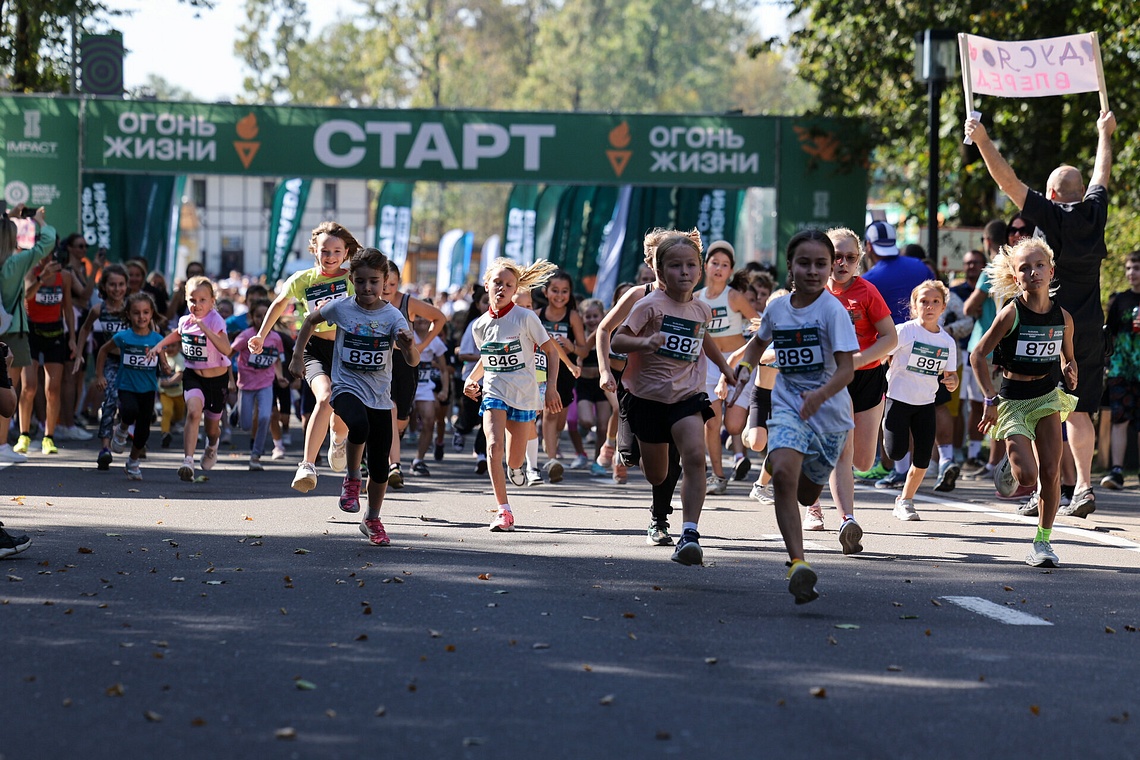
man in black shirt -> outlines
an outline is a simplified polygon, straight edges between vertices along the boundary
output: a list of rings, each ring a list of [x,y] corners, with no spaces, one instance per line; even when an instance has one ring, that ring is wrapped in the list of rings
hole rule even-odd
[[[1076,410],[1067,420],[1068,442],[1076,463],[1077,481],[1073,501],[1058,514],[1083,517],[1095,511],[1095,498],[1091,482],[1091,467],[1096,434],[1090,415],[1099,408],[1103,385],[1103,312],[1100,302],[1100,267],[1107,254],[1104,239],[1108,202],[1107,188],[1113,163],[1111,138],[1116,126],[1115,116],[1110,111],[1101,113],[1097,121],[1098,143],[1091,181],[1086,191],[1080,170],[1063,164],[1050,174],[1044,195],[1026,186],[1000,154],[978,120],[967,119],[964,132],[977,145],[991,176],[1022,212],[1022,219],[1036,226],[1056,255],[1055,280],[1058,287],[1054,300],[1071,314],[1074,322],[1074,349],[1078,366],[1078,387],[1072,390],[1079,400]]]

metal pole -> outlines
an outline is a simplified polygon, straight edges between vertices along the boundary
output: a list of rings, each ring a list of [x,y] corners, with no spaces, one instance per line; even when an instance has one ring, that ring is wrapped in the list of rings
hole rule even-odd
[[[939,112],[941,83],[932,70],[928,83],[929,109],[929,142],[928,205],[927,210],[928,236],[927,257],[937,271],[938,267],[938,208],[939,186],[939,156],[938,133],[940,118]]]

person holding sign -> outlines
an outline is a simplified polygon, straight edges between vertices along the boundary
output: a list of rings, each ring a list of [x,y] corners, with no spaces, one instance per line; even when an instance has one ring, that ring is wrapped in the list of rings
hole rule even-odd
[[[642,470],[650,484],[660,484],[668,477],[671,441],[680,454],[683,477],[681,492],[684,526],[671,559],[683,565],[703,565],[703,551],[699,544],[698,523],[706,493],[704,424],[714,416],[705,389],[704,357],[714,362],[723,376],[718,388],[722,401],[728,394],[722,379],[732,376],[732,370],[707,328],[714,314],[706,302],[694,297],[694,289],[702,274],[700,242],[683,233],[668,234],[657,244],[655,260],[659,288],[640,299],[611,339],[611,350],[629,355],[621,381],[628,391],[621,400],[632,432],[639,442]]]
[[[849,433],[854,427],[851,398],[847,390],[854,377],[854,356],[860,346],[849,314],[839,300],[825,290],[834,269],[836,250],[830,238],[821,230],[809,229],[797,233],[789,242],[786,257],[794,288],[789,296],[770,303],[736,370],[740,383],[750,377],[753,364],[770,344],[774,347],[779,371],[772,393],[772,407],[768,425],[768,457],[764,466],[772,472],[776,517],[791,563],[785,579],[797,605],[811,602],[820,596],[814,587],[818,576],[804,558],[803,535],[797,501],[805,507],[814,504],[842,455]]]
[[[1112,135],[1117,125],[1113,112],[1101,111],[1097,121],[1098,143],[1090,184],[1086,190],[1080,170],[1064,164],[1050,174],[1043,194],[1026,186],[1001,155],[978,119],[972,118],[965,121],[965,134],[977,145],[991,176],[1022,212],[1022,219],[1042,231],[1050,249],[1056,253],[1057,303],[1071,314],[1075,325],[1073,338],[1081,386],[1071,388],[1079,400],[1075,411],[1067,420],[1068,443],[1075,461],[1077,473],[1074,497],[1061,514],[1084,518],[1096,509],[1091,480],[1091,468],[1095,445],[1095,429],[1090,416],[1098,410],[1102,394],[1104,345],[1102,331],[1104,319],[1100,298],[1100,267],[1107,254],[1104,238],[1108,206],[1107,188],[1112,166]]]
[[[910,320],[896,326],[898,341],[890,353],[891,361],[887,371],[886,407],[883,418],[884,448],[893,461],[902,460],[910,450],[911,457],[902,492],[896,499],[893,516],[902,521],[916,521],[920,519],[913,500],[929,466],[936,433],[936,396],[941,381],[950,394],[958,387],[956,341],[939,323],[949,297],[949,289],[941,281],[931,279],[924,282],[913,290],[910,300]]]
[[[986,398],[983,418],[979,427],[983,433],[989,432],[995,440],[1005,440],[1008,454],[994,474],[999,493],[1011,493],[1019,483],[1026,486],[1039,485],[1038,529],[1026,562],[1035,567],[1056,567],[1060,563],[1050,544],[1053,523],[1060,505],[1060,464],[1063,444],[1061,424],[1078,405],[1078,399],[1057,387],[1056,376],[1058,369],[1071,389],[1078,387],[1079,373],[1074,354],[1074,318],[1051,297],[1050,284],[1055,275],[1053,252],[1045,242],[1029,237],[1011,248],[1007,247],[985,268],[999,299],[1015,298],[1000,310],[992,325],[972,352],[970,360]],[[1004,372],[999,396],[993,388],[985,358],[991,351]]]
[[[507,496],[503,465],[505,460],[512,483],[520,487],[527,483],[524,465],[528,441],[534,433],[538,409],[545,409],[549,415],[562,412],[562,402],[558,391],[559,359],[556,344],[535,312],[515,304],[514,294],[542,285],[559,271],[555,264],[541,259],[523,269],[511,259],[500,258],[492,262],[484,278],[489,300],[489,309],[472,323],[472,335],[481,357],[464,383],[464,394],[473,400],[483,396],[480,407],[487,444],[490,478],[498,509],[490,525],[491,532],[514,531],[515,521]],[[546,357],[548,378],[543,399],[536,373],[536,346]]]
[[[346,468],[339,504],[341,511],[359,513],[362,478],[361,464],[366,444],[369,457],[368,508],[359,529],[373,546],[388,546],[390,540],[380,519],[381,506],[388,486],[388,464],[393,434],[392,363],[393,349],[398,348],[408,366],[418,366],[420,356],[407,321],[399,310],[381,298],[389,265],[387,257],[375,248],[363,248],[352,255],[349,274],[356,295],[350,299],[331,299],[311,310],[300,328],[290,370],[296,376],[305,371],[305,349],[320,324],[331,324],[337,328],[332,355],[331,406],[347,427]]]
[[[117,354],[120,358],[115,380],[119,410],[119,424],[113,432],[112,447],[117,452],[122,452],[125,447],[130,426],[134,425],[134,434],[125,468],[127,479],[137,481],[142,480],[140,461],[148,441],[158,387],[159,366],[166,373],[165,357],[151,350],[163,340],[153,327],[157,311],[150,293],[138,292],[127,298],[127,314],[131,329],[116,332],[100,349],[97,356],[95,384],[101,389],[106,389],[105,368],[109,354]]]

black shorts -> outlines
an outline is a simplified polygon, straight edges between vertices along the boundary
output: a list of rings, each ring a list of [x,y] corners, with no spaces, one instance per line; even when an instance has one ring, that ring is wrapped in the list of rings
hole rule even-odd
[[[605,393],[600,386],[600,377],[584,378],[586,377],[580,377],[576,379],[576,384],[577,400],[596,403],[603,402],[607,400]]]
[[[62,364],[68,361],[70,352],[63,323],[40,323],[30,322],[29,326],[28,339],[32,359],[43,364]]]
[[[934,401],[935,407],[944,405],[952,399],[952,394],[946,387],[942,379],[940,377]]]
[[[223,412],[229,385],[229,377],[228,372],[214,377],[204,377],[192,368],[185,368],[183,375],[183,386],[184,396],[188,397],[191,390],[197,390],[202,394],[204,401],[203,411],[212,416],[219,415]]]
[[[392,368],[391,397],[395,407],[398,421],[409,420],[414,406],[416,389],[418,384],[418,367],[408,365],[400,351],[394,350],[392,356]]]
[[[855,371],[853,381],[847,386],[852,401],[854,414],[874,408],[882,401],[887,388],[886,374],[888,365],[882,364],[874,368]]]
[[[283,415],[288,419],[292,412],[292,403],[291,388],[287,385],[282,387],[275,382],[273,388],[273,408]]]
[[[335,347],[335,340],[329,340],[313,336],[306,344],[303,355],[306,383],[311,384],[315,377],[324,376],[331,379],[332,365]]]
[[[765,388],[754,385],[749,405],[749,411],[747,427],[760,427],[766,429],[771,412],[771,403],[772,389]]]
[[[1140,382],[1130,379],[1118,377],[1108,377],[1106,384],[1106,389],[1112,424],[1131,423],[1130,428],[1134,430],[1140,428]]]
[[[653,444],[662,443],[669,443],[673,441],[672,426],[686,417],[699,414],[703,423],[714,417],[708,397],[703,391],[686,398],[671,404],[640,398],[630,393],[626,393],[621,402],[624,407],[632,432],[640,442]]]
[[[557,383],[557,390],[564,410],[567,409],[574,400],[574,392],[577,384],[577,380],[571,373],[567,367],[564,365],[559,368]]]
[[[935,404],[914,405],[888,398],[883,418],[884,448],[888,456],[895,461],[903,458],[909,450],[912,455],[912,466],[919,469],[927,469],[930,463],[935,437],[936,417]]]

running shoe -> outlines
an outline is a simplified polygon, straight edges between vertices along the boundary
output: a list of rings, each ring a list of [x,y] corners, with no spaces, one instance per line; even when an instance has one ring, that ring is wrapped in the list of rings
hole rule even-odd
[[[874,487],[878,489],[898,490],[902,488],[905,483],[906,475],[895,470],[892,470],[885,476],[874,482]]]
[[[748,456],[744,455],[735,460],[733,471],[733,481],[743,481],[751,470],[752,464]]]
[[[259,472],[265,470],[261,462],[261,458],[259,454],[251,454],[249,462],[249,471]]]
[[[46,455],[53,455],[58,453],[58,449],[52,437],[45,435],[41,441],[41,452]]]
[[[55,429],[56,436],[62,440],[81,441],[87,441],[92,439],[93,435],[84,429],[74,425],[70,426],[60,425]]]
[[[6,442],[0,445],[0,462],[13,463],[22,463],[27,461],[27,456],[17,452]]]
[[[526,478],[526,471],[524,467],[514,468],[510,468],[509,465],[507,469],[508,479],[514,486],[525,486],[527,481]]]
[[[613,467],[613,473],[612,478],[613,482],[620,485],[625,485],[628,481],[628,470],[627,465],[622,462],[621,457],[615,457]]]
[[[1038,567],[1052,568],[1059,567],[1059,558],[1052,549],[1050,542],[1046,541],[1034,541],[1031,550],[1026,558],[1026,563],[1031,566]]]
[[[938,474],[938,481],[934,488],[935,492],[948,492],[953,491],[957,480],[961,472],[960,466],[952,461],[947,461],[940,464]]]
[[[558,483],[563,479],[564,471],[563,465],[555,459],[551,459],[545,464],[543,468],[550,483]]]
[[[165,449],[170,448],[173,440],[173,437],[171,433],[167,432],[162,435],[160,447]]]
[[[496,514],[490,525],[490,532],[506,532],[514,530],[515,523],[513,513],[507,509],[499,509]]]
[[[969,478],[975,475],[980,471],[985,469],[987,465],[987,461],[977,457],[970,457],[961,465],[962,476]]]
[[[681,536],[671,557],[672,561],[688,566],[703,565],[703,551],[699,543],[699,534],[696,530],[688,529],[683,531]]]
[[[610,474],[607,468],[597,462],[593,462],[590,466],[590,473],[591,477],[605,477]]]
[[[1061,489],[1060,506],[1067,506],[1071,503],[1075,494],[1075,485],[1066,485],[1062,484]]]
[[[1095,495],[1092,488],[1086,488],[1075,495],[1070,504],[1059,509],[1058,514],[1064,516],[1069,516],[1078,517],[1083,519],[1096,510]]]
[[[1012,467],[1008,456],[1005,456],[994,469],[993,474],[993,481],[996,489],[999,495],[1005,497],[1010,497],[1017,489],[1019,484],[1012,472]]]
[[[1032,495],[1036,490],[1036,484],[1018,486],[1010,495],[1005,496],[1000,493],[995,491],[995,498],[1004,501],[1020,501]]]
[[[465,435],[462,433],[457,431],[453,434],[452,443],[453,451],[457,453],[463,450],[465,443]]]
[[[487,473],[487,460],[485,456],[478,456],[475,466],[475,471],[477,475],[482,475]]]
[[[27,454],[31,444],[31,439],[29,435],[25,434],[21,434],[18,439],[16,444],[13,447],[13,451],[18,454]]]
[[[317,471],[314,464],[307,462],[301,462],[298,466],[292,484],[292,488],[306,494],[317,486]]]
[[[347,436],[338,442],[330,429],[330,437],[331,441],[328,453],[329,467],[335,473],[344,472],[347,468]]]
[[[811,506],[807,507],[806,513],[802,523],[802,529],[805,531],[821,531],[825,529],[823,515],[821,507],[818,501]]]
[[[193,482],[195,475],[195,471],[192,457],[185,457],[182,464],[178,470],[178,475],[181,481],[188,482]],[[296,479],[293,486],[296,488]],[[309,488],[303,489],[306,491],[311,489]],[[315,473],[314,480],[313,485],[315,485]]]
[[[420,476],[430,476],[431,474],[429,469],[425,462],[421,460],[414,461],[411,469],[413,474]]]
[[[108,471],[113,459],[112,451],[104,446],[100,451],[97,458],[97,470]]]
[[[443,460],[444,456],[444,446],[442,442],[437,441],[434,445],[433,452],[433,456],[434,460],[438,462]]]
[[[339,498],[339,508],[343,511],[349,513],[357,513],[360,509],[360,494],[362,482],[360,479],[353,479],[346,476],[342,482],[341,494]]]
[[[127,445],[128,435],[126,430],[121,427],[117,426],[114,429],[111,444],[111,450],[115,453],[123,453]]]
[[[217,441],[211,446],[207,440],[207,444],[203,451],[201,462],[201,468],[207,471],[213,468],[217,461],[219,444]]]
[[[818,598],[819,594],[814,587],[818,576],[806,561],[800,560],[792,562],[786,576],[789,591],[793,596],[797,605],[808,603]]]
[[[967,479],[973,481],[982,481],[992,478],[994,470],[994,467],[987,462],[982,467],[975,471],[963,476]]]
[[[608,469],[612,466],[616,451],[615,446],[605,442],[596,460],[596,464]]]
[[[388,476],[388,484],[390,488],[397,489],[402,489],[404,486],[404,479],[402,473],[400,464],[398,462],[390,465]]]
[[[763,504],[769,505],[774,504],[774,495],[771,483],[762,486],[758,480],[752,487],[749,494],[750,498],[754,499]]]
[[[900,497],[896,499],[895,505],[892,513],[894,517],[902,521],[919,521],[920,519],[912,499],[904,499]]]
[[[377,546],[390,546],[390,540],[380,519],[377,518],[372,520],[366,519],[360,524],[360,530],[367,538],[370,544]]]
[[[1018,506],[1017,511],[1019,515],[1035,517],[1039,516],[1039,508],[1040,498],[1038,493],[1034,492],[1026,502]]]
[[[669,526],[668,521],[662,518],[653,518],[650,523],[647,530],[646,543],[651,546],[666,546],[673,545],[674,541],[669,534]]]
[[[541,475],[537,469],[533,468],[528,468],[526,472],[526,484],[529,486],[537,486],[543,484],[543,480]]]
[[[864,481],[876,481],[886,477],[890,472],[877,460],[869,471],[860,471],[854,470],[853,475],[856,479]]]
[[[0,522],[0,558],[4,558],[18,554],[29,548],[31,543],[30,538],[26,535],[12,535],[2,528],[4,523]]]
[[[578,454],[569,466],[569,469],[576,470],[588,468],[589,461],[585,454]]]
[[[722,495],[726,493],[727,489],[727,478],[714,475],[709,475],[706,481],[706,495]]]
[[[861,543],[861,539],[863,535],[863,531],[854,518],[847,518],[842,524],[838,536],[842,549],[844,555],[850,555],[859,553],[863,551],[863,547]]]
[[[133,481],[141,481],[143,478],[139,461],[128,458],[126,462],[125,469],[127,479]]]
[[[286,452],[284,446],[277,443],[275,443],[271,454],[271,460],[277,461],[282,459],[286,457]]]
[[[1113,490],[1120,490],[1124,488],[1124,478],[1122,468],[1118,467],[1113,467],[1110,472],[1103,477],[1100,482],[1101,487]]]

